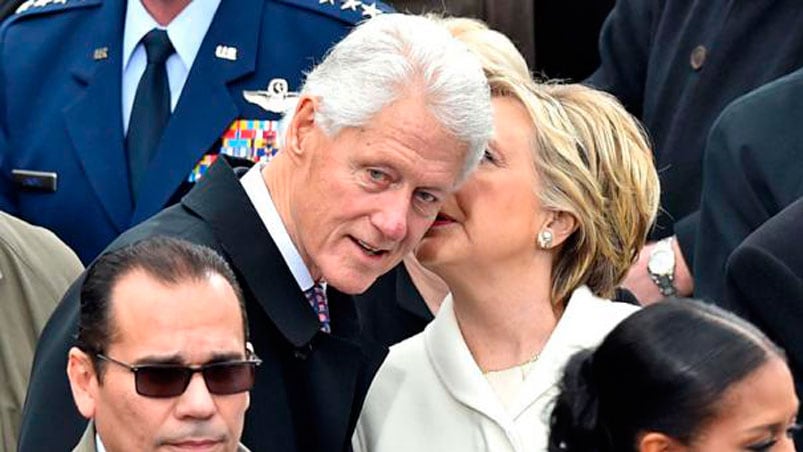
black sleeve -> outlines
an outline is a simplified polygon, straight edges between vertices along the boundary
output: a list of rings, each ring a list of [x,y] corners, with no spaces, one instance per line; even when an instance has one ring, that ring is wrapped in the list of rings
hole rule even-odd
[[[615,95],[633,115],[641,117],[648,62],[652,37],[652,23],[659,5],[653,0],[618,0],[614,8],[605,21],[599,39],[600,66],[584,83]]]
[[[724,297],[724,283],[725,265],[731,253],[752,232],[799,197],[803,188],[801,181],[800,160],[803,156],[803,130],[798,123],[803,114],[803,72],[767,85],[735,101],[725,109],[712,128],[704,156],[703,175],[699,222],[695,239],[694,263],[695,293],[697,297],[728,304]]]
[[[786,351],[798,394],[803,390],[803,327],[803,273],[803,243],[799,239],[800,227],[803,222],[803,198],[768,221],[747,238],[733,253],[727,263],[725,296],[728,304],[761,329],[778,345]],[[799,447],[802,436],[797,434],[796,441]]]
[[[683,257],[690,272],[693,272],[694,262],[694,253],[695,239],[700,216],[698,210],[688,215],[675,223],[674,228],[674,232]]]

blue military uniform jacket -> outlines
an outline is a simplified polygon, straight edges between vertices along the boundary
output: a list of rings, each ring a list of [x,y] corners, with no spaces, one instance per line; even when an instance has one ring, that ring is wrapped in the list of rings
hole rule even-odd
[[[246,100],[243,91],[265,90],[272,79],[285,81],[290,92],[299,90],[303,74],[358,21],[390,9],[382,3],[334,0],[248,0],[222,1],[204,39],[173,114],[148,169],[136,205],[132,202],[124,143],[121,98],[123,28],[126,2],[122,0],[28,0],[0,29],[0,209],[50,229],[75,250],[84,262],[91,260],[120,233],[176,201],[192,187],[192,172],[199,173],[224,144],[221,139],[236,120],[257,120],[256,128],[271,126],[264,120],[279,120],[279,115]],[[14,170],[43,172],[16,174]]]

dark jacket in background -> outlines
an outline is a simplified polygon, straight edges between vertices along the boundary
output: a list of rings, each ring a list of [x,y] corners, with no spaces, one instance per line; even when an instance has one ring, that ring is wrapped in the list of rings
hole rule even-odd
[[[507,35],[520,51],[530,67],[534,67],[535,59],[535,52],[533,19],[534,15],[533,11],[534,5],[532,0],[392,0],[387,3],[391,3],[398,11],[420,14],[424,12],[444,12],[451,16],[479,18],[486,22],[490,27]]]
[[[695,292],[698,297],[728,305],[724,295],[724,273],[727,260],[733,251],[754,230],[803,195],[803,68],[754,91],[732,103],[722,114],[713,127],[705,154],[704,177],[694,262]],[[800,241],[803,228],[802,222],[797,231],[790,229],[780,240]]]
[[[0,0],[0,22],[15,12],[19,5],[26,0]]]
[[[361,341],[358,318],[353,298],[329,288],[328,292],[333,334],[320,333],[318,320],[237,178],[225,159],[219,159],[207,174],[181,202],[128,231],[111,244],[109,248],[117,248],[145,238],[160,235],[177,237],[215,249],[226,259],[233,269],[244,292],[252,343],[263,364],[259,367],[241,442],[254,451],[296,451],[335,452],[350,450],[351,436],[370,382],[386,354],[386,348],[365,346]],[[49,321],[38,345],[25,410],[20,445],[21,452],[67,450],[78,441],[86,425],[74,406],[66,374],[67,353],[77,334],[80,279],[69,291]]]
[[[769,220],[749,236],[733,253],[727,263],[727,282],[725,292],[726,301],[730,307],[758,326],[777,344],[785,350],[795,380],[796,392],[803,395],[803,314],[803,242],[800,237],[803,226],[803,199],[795,202]],[[799,432],[794,436],[799,450],[803,441],[803,435]]]
[[[615,94],[633,114],[641,118],[652,138],[662,186],[661,213],[651,238],[656,239],[676,233],[686,259],[691,267],[696,217],[683,219],[697,210],[702,184],[702,160],[706,137],[715,119],[729,102],[753,89],[803,66],[803,9],[799,0],[618,0],[603,28],[600,40],[601,67],[586,82]]]
[[[582,81],[598,68],[600,61],[598,45],[599,34],[603,23],[614,5],[615,0],[534,0],[534,26],[535,72],[548,78],[557,78],[575,82]]]
[[[541,77],[568,79],[574,81],[584,80],[599,66],[598,37],[603,21],[616,0],[403,0],[390,0],[398,10],[419,13],[425,11],[445,11],[451,15],[479,18],[488,23],[490,27],[507,35],[516,45],[525,58],[530,68]]]

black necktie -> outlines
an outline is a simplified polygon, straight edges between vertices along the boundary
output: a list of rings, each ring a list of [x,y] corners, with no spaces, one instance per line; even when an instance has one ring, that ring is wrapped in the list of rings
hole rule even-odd
[[[160,140],[171,113],[170,106],[170,93],[165,62],[169,56],[174,53],[174,49],[165,30],[153,29],[145,35],[142,41],[147,54],[147,65],[138,85],[130,118],[128,131],[126,139],[130,178],[133,200],[136,200],[148,164]]]

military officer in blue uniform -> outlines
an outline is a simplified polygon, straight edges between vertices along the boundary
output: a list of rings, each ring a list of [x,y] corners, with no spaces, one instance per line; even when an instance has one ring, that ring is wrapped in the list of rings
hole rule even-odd
[[[27,0],[0,30],[0,209],[50,229],[75,250],[86,264],[119,234],[181,198],[221,152],[255,160],[266,160],[277,148],[276,133],[283,108],[300,84],[303,73],[357,22],[389,10],[381,2],[350,0],[180,0],[165,7],[148,0]],[[141,126],[132,124],[139,80],[146,69],[147,56],[142,39],[153,28],[165,29],[174,50],[165,63],[169,87],[171,113],[155,147],[140,170],[132,171],[127,154],[126,135]]]

